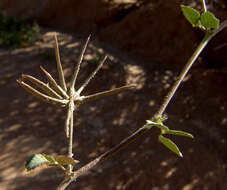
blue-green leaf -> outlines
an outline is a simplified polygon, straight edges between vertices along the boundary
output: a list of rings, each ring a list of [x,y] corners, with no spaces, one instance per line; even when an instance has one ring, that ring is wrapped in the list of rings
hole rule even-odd
[[[39,166],[44,165],[42,164],[47,164],[49,161],[41,154],[33,154],[33,155],[29,157],[25,165],[25,167],[28,171],[34,169]]]
[[[205,28],[209,30],[210,29],[218,29],[219,27],[219,23],[220,23],[219,19],[216,18],[215,15],[208,11],[203,13],[202,12],[201,19],[201,23]]]
[[[49,155],[43,154],[44,153],[40,154],[34,154],[28,158],[28,159],[25,165],[25,168],[29,171],[38,167],[42,165],[46,164],[46,166],[52,166],[56,167],[68,165],[74,165],[80,161],[76,160],[72,159],[74,158],[70,158],[66,156],[62,155],[58,155],[54,157]]]
[[[182,153],[180,151],[175,143],[169,139],[161,135],[159,135],[159,141],[169,149],[173,152],[177,154],[178,156],[183,157]]]
[[[187,6],[181,5],[181,7],[183,14],[185,17],[192,25],[194,27],[199,25],[200,15],[200,13],[196,10],[192,8]]]
[[[174,135],[183,136],[191,138],[193,138],[195,137],[191,134],[183,131],[175,130],[168,130],[167,132],[166,130],[164,134],[169,134]]]

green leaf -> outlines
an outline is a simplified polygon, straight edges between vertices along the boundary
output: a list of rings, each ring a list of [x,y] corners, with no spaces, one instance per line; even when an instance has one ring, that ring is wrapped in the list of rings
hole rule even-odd
[[[202,12],[201,19],[201,24],[209,30],[210,29],[218,29],[219,27],[219,23],[220,23],[219,19],[216,18],[215,15],[208,11],[203,13]]]
[[[42,154],[40,155],[44,156],[48,161],[48,164],[55,165],[57,164],[56,160],[51,156],[50,155]]]
[[[42,164],[47,164],[49,161],[41,154],[33,154],[33,155],[29,157],[25,165],[25,167],[28,171],[34,169],[39,166],[44,165]]]
[[[29,157],[25,165],[26,169],[29,171],[38,167],[45,164],[48,166],[61,167],[59,166],[70,165],[74,165],[80,161],[76,160],[72,159],[74,158],[69,158],[69,157],[62,155],[58,155],[55,157],[49,155],[43,154],[33,154],[33,155]]]
[[[55,159],[58,163],[58,164],[63,166],[64,165],[73,165],[73,166],[80,161],[76,160],[75,160],[72,158],[67,157],[63,155],[59,155],[55,157]]]
[[[193,27],[198,26],[199,26],[200,14],[198,11],[192,8],[187,6],[181,5],[181,7],[183,14],[187,20],[191,23]]]
[[[191,134],[183,131],[175,130],[168,130],[167,132],[166,130],[164,134],[169,134],[174,135],[183,136],[191,138],[193,138],[195,137]]]
[[[159,135],[159,141],[169,149],[173,152],[177,154],[178,156],[183,157],[182,153],[180,151],[175,143],[169,139],[161,135]]]
[[[147,124],[153,126],[157,127],[164,131],[169,131],[169,128],[161,123],[157,123],[153,121],[149,120],[146,120]]]

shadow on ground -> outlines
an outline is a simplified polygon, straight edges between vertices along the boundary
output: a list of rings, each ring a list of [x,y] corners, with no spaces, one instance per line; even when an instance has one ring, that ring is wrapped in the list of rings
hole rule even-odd
[[[158,130],[153,129],[131,145],[90,172],[85,176],[80,178],[77,183],[72,184],[68,189],[100,190],[104,189],[131,190],[169,190],[212,189],[223,190],[227,188],[226,162],[227,158],[226,149],[227,126],[226,95],[226,71],[201,68],[193,69],[167,110],[169,119],[166,124],[172,129],[178,129],[188,131],[195,135],[195,140],[179,137],[172,138],[180,147],[184,155],[183,159],[179,158],[157,142]],[[16,82],[22,73],[30,74],[44,80],[44,76],[39,69],[40,64],[56,77],[52,32],[44,32],[42,41],[32,47],[15,50],[0,50],[1,69],[0,74],[0,90],[1,94],[0,103],[0,139],[1,143],[0,158],[0,186],[2,190],[18,190],[31,189],[35,190],[48,189],[55,189],[62,179],[63,175],[60,170],[53,168],[47,169],[41,168],[28,173],[24,169],[25,160],[33,153],[60,154],[67,154],[67,143],[63,129],[65,116],[64,110],[38,101],[22,89]],[[118,143],[125,137],[141,126],[155,113],[178,72],[157,64],[149,63],[136,63],[120,54],[114,56],[108,52],[110,58],[101,70],[88,86],[84,94],[89,94],[131,83],[138,83],[137,89],[81,106],[77,115],[75,125],[74,146],[73,144],[75,158],[81,161],[80,165],[85,164]],[[81,48],[81,41],[69,35],[60,34],[59,38],[62,60],[65,74],[69,82],[69,80]],[[103,56],[104,50],[99,47],[97,41],[93,40],[88,49],[79,76],[79,83],[83,81],[89,73],[95,69],[99,58]]]

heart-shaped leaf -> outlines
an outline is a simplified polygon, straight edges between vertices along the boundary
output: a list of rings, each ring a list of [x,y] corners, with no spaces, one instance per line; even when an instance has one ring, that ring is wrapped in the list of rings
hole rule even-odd
[[[211,12],[207,11],[207,12],[202,13],[201,18],[201,23],[207,30],[212,29],[218,29],[219,27],[219,23],[220,23],[219,19],[216,18]]]
[[[198,11],[192,8],[187,6],[181,5],[181,7],[183,14],[187,20],[191,23],[193,27],[198,26],[199,26],[200,14]]]
[[[159,141],[169,149],[173,152],[177,154],[178,156],[183,157],[182,153],[180,151],[175,143],[169,139],[161,135],[159,135]]]

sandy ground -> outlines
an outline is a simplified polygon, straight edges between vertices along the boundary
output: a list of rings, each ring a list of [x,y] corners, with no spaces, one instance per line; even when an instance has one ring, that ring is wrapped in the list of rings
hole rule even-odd
[[[181,137],[171,137],[178,144],[184,155],[183,159],[179,158],[167,149],[157,141],[159,130],[153,129],[128,147],[93,170],[73,184],[67,189],[93,190],[97,189],[102,190],[181,190],[227,190],[227,156],[226,152],[227,146],[227,133],[226,70],[207,69],[200,59],[201,66],[193,69],[167,109],[168,118],[166,125],[173,129],[184,130],[190,132],[196,136],[194,140]],[[44,80],[44,76],[39,69],[40,64],[56,77],[56,68],[53,44],[53,31],[45,30],[40,41],[33,46],[14,50],[0,50],[0,90],[1,94],[0,103],[0,190],[32,190],[55,189],[63,177],[61,170],[53,168],[40,168],[29,173],[25,171],[24,165],[27,158],[34,153],[61,154],[67,154],[67,141],[64,135],[64,127],[65,114],[64,110],[44,103],[31,96],[15,82],[22,73],[30,74]],[[93,159],[118,143],[124,138],[143,125],[158,109],[167,91],[179,72],[163,65],[159,65],[149,62],[135,62],[125,55],[110,48],[102,49],[100,43],[93,37],[86,54],[79,76],[79,84],[96,68],[98,60],[105,54],[109,54],[109,59],[97,75],[88,86],[83,94],[89,94],[131,83],[138,83],[137,89],[81,106],[76,116],[74,142],[73,146],[75,158],[81,161],[78,167]],[[65,74],[69,81],[81,48],[81,40],[66,34],[59,34],[61,57]]]

